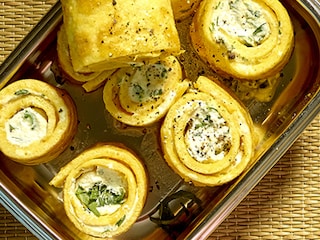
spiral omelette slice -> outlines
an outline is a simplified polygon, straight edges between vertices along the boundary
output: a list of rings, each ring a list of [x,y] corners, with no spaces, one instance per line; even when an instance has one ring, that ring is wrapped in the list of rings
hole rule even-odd
[[[86,150],[62,168],[49,184],[54,186],[63,188],[63,196],[64,206],[67,216],[76,227],[83,232],[89,235],[103,238],[116,236],[128,230],[135,222],[143,209],[147,193],[147,178],[144,167],[136,155],[124,146],[110,143],[101,143]]]
[[[189,85],[189,81],[183,80],[181,68],[180,64],[176,58],[171,56],[160,61],[140,66],[135,66],[128,68],[123,68],[114,73],[107,82],[104,88],[103,94],[103,98],[106,108],[115,119],[126,124],[134,126],[143,126],[151,124],[157,121],[164,116],[171,105],[185,92]]]
[[[282,70],[289,60],[293,49],[294,43],[293,27],[289,16],[286,10],[278,0],[239,0],[235,1],[229,0],[224,1],[218,0],[203,0],[193,20],[190,32],[193,46],[203,60],[207,62],[213,69],[224,76],[248,80],[255,80],[269,77],[275,75]]]
[[[171,168],[177,173],[186,181],[198,185],[214,186],[223,184],[232,180],[236,177],[246,168],[253,154],[253,124],[250,116],[241,104],[219,85],[213,80],[200,76],[195,83],[195,91],[191,91],[182,96],[170,109],[167,114],[161,128],[161,141],[165,159]]]
[[[76,108],[70,96],[64,91],[39,80],[27,79],[23,79],[12,83],[0,91],[0,148],[3,153],[14,161],[29,165],[37,164],[50,161],[56,157],[66,148],[76,132],[77,126],[77,115]]]

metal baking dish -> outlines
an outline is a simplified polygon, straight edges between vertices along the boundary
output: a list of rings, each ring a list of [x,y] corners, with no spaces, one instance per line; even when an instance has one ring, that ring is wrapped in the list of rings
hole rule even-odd
[[[40,79],[67,90],[73,98],[78,108],[79,122],[78,132],[67,150],[56,159],[46,164],[31,167],[17,164],[0,155],[0,202],[39,239],[87,239],[78,232],[65,215],[59,190],[47,184],[60,168],[87,147],[99,141],[120,141],[139,153],[145,161],[150,177],[149,195],[143,213],[133,227],[128,232],[116,239],[153,239],[156,235],[156,239],[206,239],[242,200],[267,172],[272,168],[305,128],[320,111],[320,29],[319,25],[320,15],[320,4],[315,0],[306,0],[296,1],[282,0],[294,23],[295,35],[295,50],[289,63],[283,71],[283,81],[279,86],[272,101],[265,103],[253,101],[246,104],[255,122],[265,127],[267,139],[261,146],[261,150],[253,165],[234,181],[223,186],[214,188],[193,186],[183,182],[164,162],[158,145],[157,126],[150,128],[135,128],[119,125],[105,112],[100,89],[88,94],[79,86],[66,81],[57,74],[55,66],[56,56],[56,33],[61,23],[62,15],[60,3],[57,3],[26,37],[3,63],[0,69],[0,89],[10,82],[25,78],[33,78]],[[169,207],[177,217],[170,220],[168,225],[159,226],[150,220],[150,216],[157,216],[159,204]]]

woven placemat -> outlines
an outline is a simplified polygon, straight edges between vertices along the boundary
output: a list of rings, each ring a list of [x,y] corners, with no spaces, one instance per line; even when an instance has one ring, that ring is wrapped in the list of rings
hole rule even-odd
[[[218,228],[209,239],[295,239],[320,240],[320,115],[318,115],[305,130],[289,150],[230,215]]]
[[[211,236],[209,240],[218,239],[320,239],[320,114],[316,119],[309,125],[295,143],[268,174],[262,180]],[[57,0],[51,0],[42,1],[36,0],[25,0],[13,1],[1,0],[0,5],[0,62],[1,64],[14,48]],[[37,239],[4,208],[0,205],[0,239]]]

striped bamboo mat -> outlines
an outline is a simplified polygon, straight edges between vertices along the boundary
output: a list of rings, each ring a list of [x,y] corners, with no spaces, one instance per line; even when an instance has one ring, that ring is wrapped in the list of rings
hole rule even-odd
[[[320,115],[318,115],[278,163],[262,180],[211,236],[209,240],[218,239],[320,239]],[[0,5],[0,64],[7,57],[14,48],[56,1],[52,0],[23,0],[15,1],[1,0]],[[0,239],[37,239],[10,214],[7,210],[0,206]]]

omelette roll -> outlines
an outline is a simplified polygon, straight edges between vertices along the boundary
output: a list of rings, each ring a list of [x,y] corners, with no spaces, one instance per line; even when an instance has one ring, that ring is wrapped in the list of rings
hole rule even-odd
[[[121,145],[106,143],[101,143],[84,151],[61,169],[55,177],[51,180],[50,184],[54,186],[63,188],[63,196],[64,206],[67,216],[76,227],[81,231],[89,235],[97,237],[112,237],[120,234],[128,230],[135,222],[143,209],[147,193],[147,178],[144,167],[135,154],[125,147]]]
[[[164,116],[171,105],[185,92],[189,85],[188,80],[183,80],[181,67],[179,62],[175,57],[171,56],[159,61],[141,66],[135,66],[128,68],[123,68],[114,73],[107,82],[104,88],[103,94],[103,98],[106,108],[115,119],[126,124],[134,126],[142,126],[149,125],[157,121]]]
[[[27,79],[23,79],[12,83],[0,91],[0,109],[1,113],[0,120],[0,148],[3,153],[13,160],[24,164],[31,165],[47,162],[55,158],[66,148],[76,132],[77,126],[77,115],[76,108],[70,96],[64,91],[39,80]]]
[[[232,180],[238,176],[247,166],[253,154],[253,124],[250,115],[238,101],[213,80],[200,76],[195,83],[195,91],[191,91],[182,96],[169,110],[161,127],[161,141],[165,159],[170,167],[185,180],[199,186],[215,186],[223,184]]]
[[[193,46],[203,60],[207,62],[217,72],[224,76],[248,80],[256,80],[270,77],[281,71],[288,62],[291,56],[294,44],[294,40],[293,27],[289,16],[286,10],[278,0],[245,0],[235,1],[203,0],[193,20],[190,31]]]
[[[88,92],[90,92],[101,86],[106,80],[115,70],[109,70],[85,73],[76,72],[73,67],[70,55],[69,46],[67,38],[66,30],[65,29],[64,24],[62,24],[57,34],[57,53],[59,66],[63,73],[69,81],[74,82],[78,84],[82,84],[83,88]]]
[[[148,0],[137,0],[133,2],[128,0],[118,1],[96,1],[62,0],[63,18],[68,40],[71,59],[73,67],[76,72],[94,72],[122,67],[127,67],[134,63],[142,63],[154,58],[163,58],[164,56],[180,54],[180,42],[174,19],[170,0],[146,1]]]

